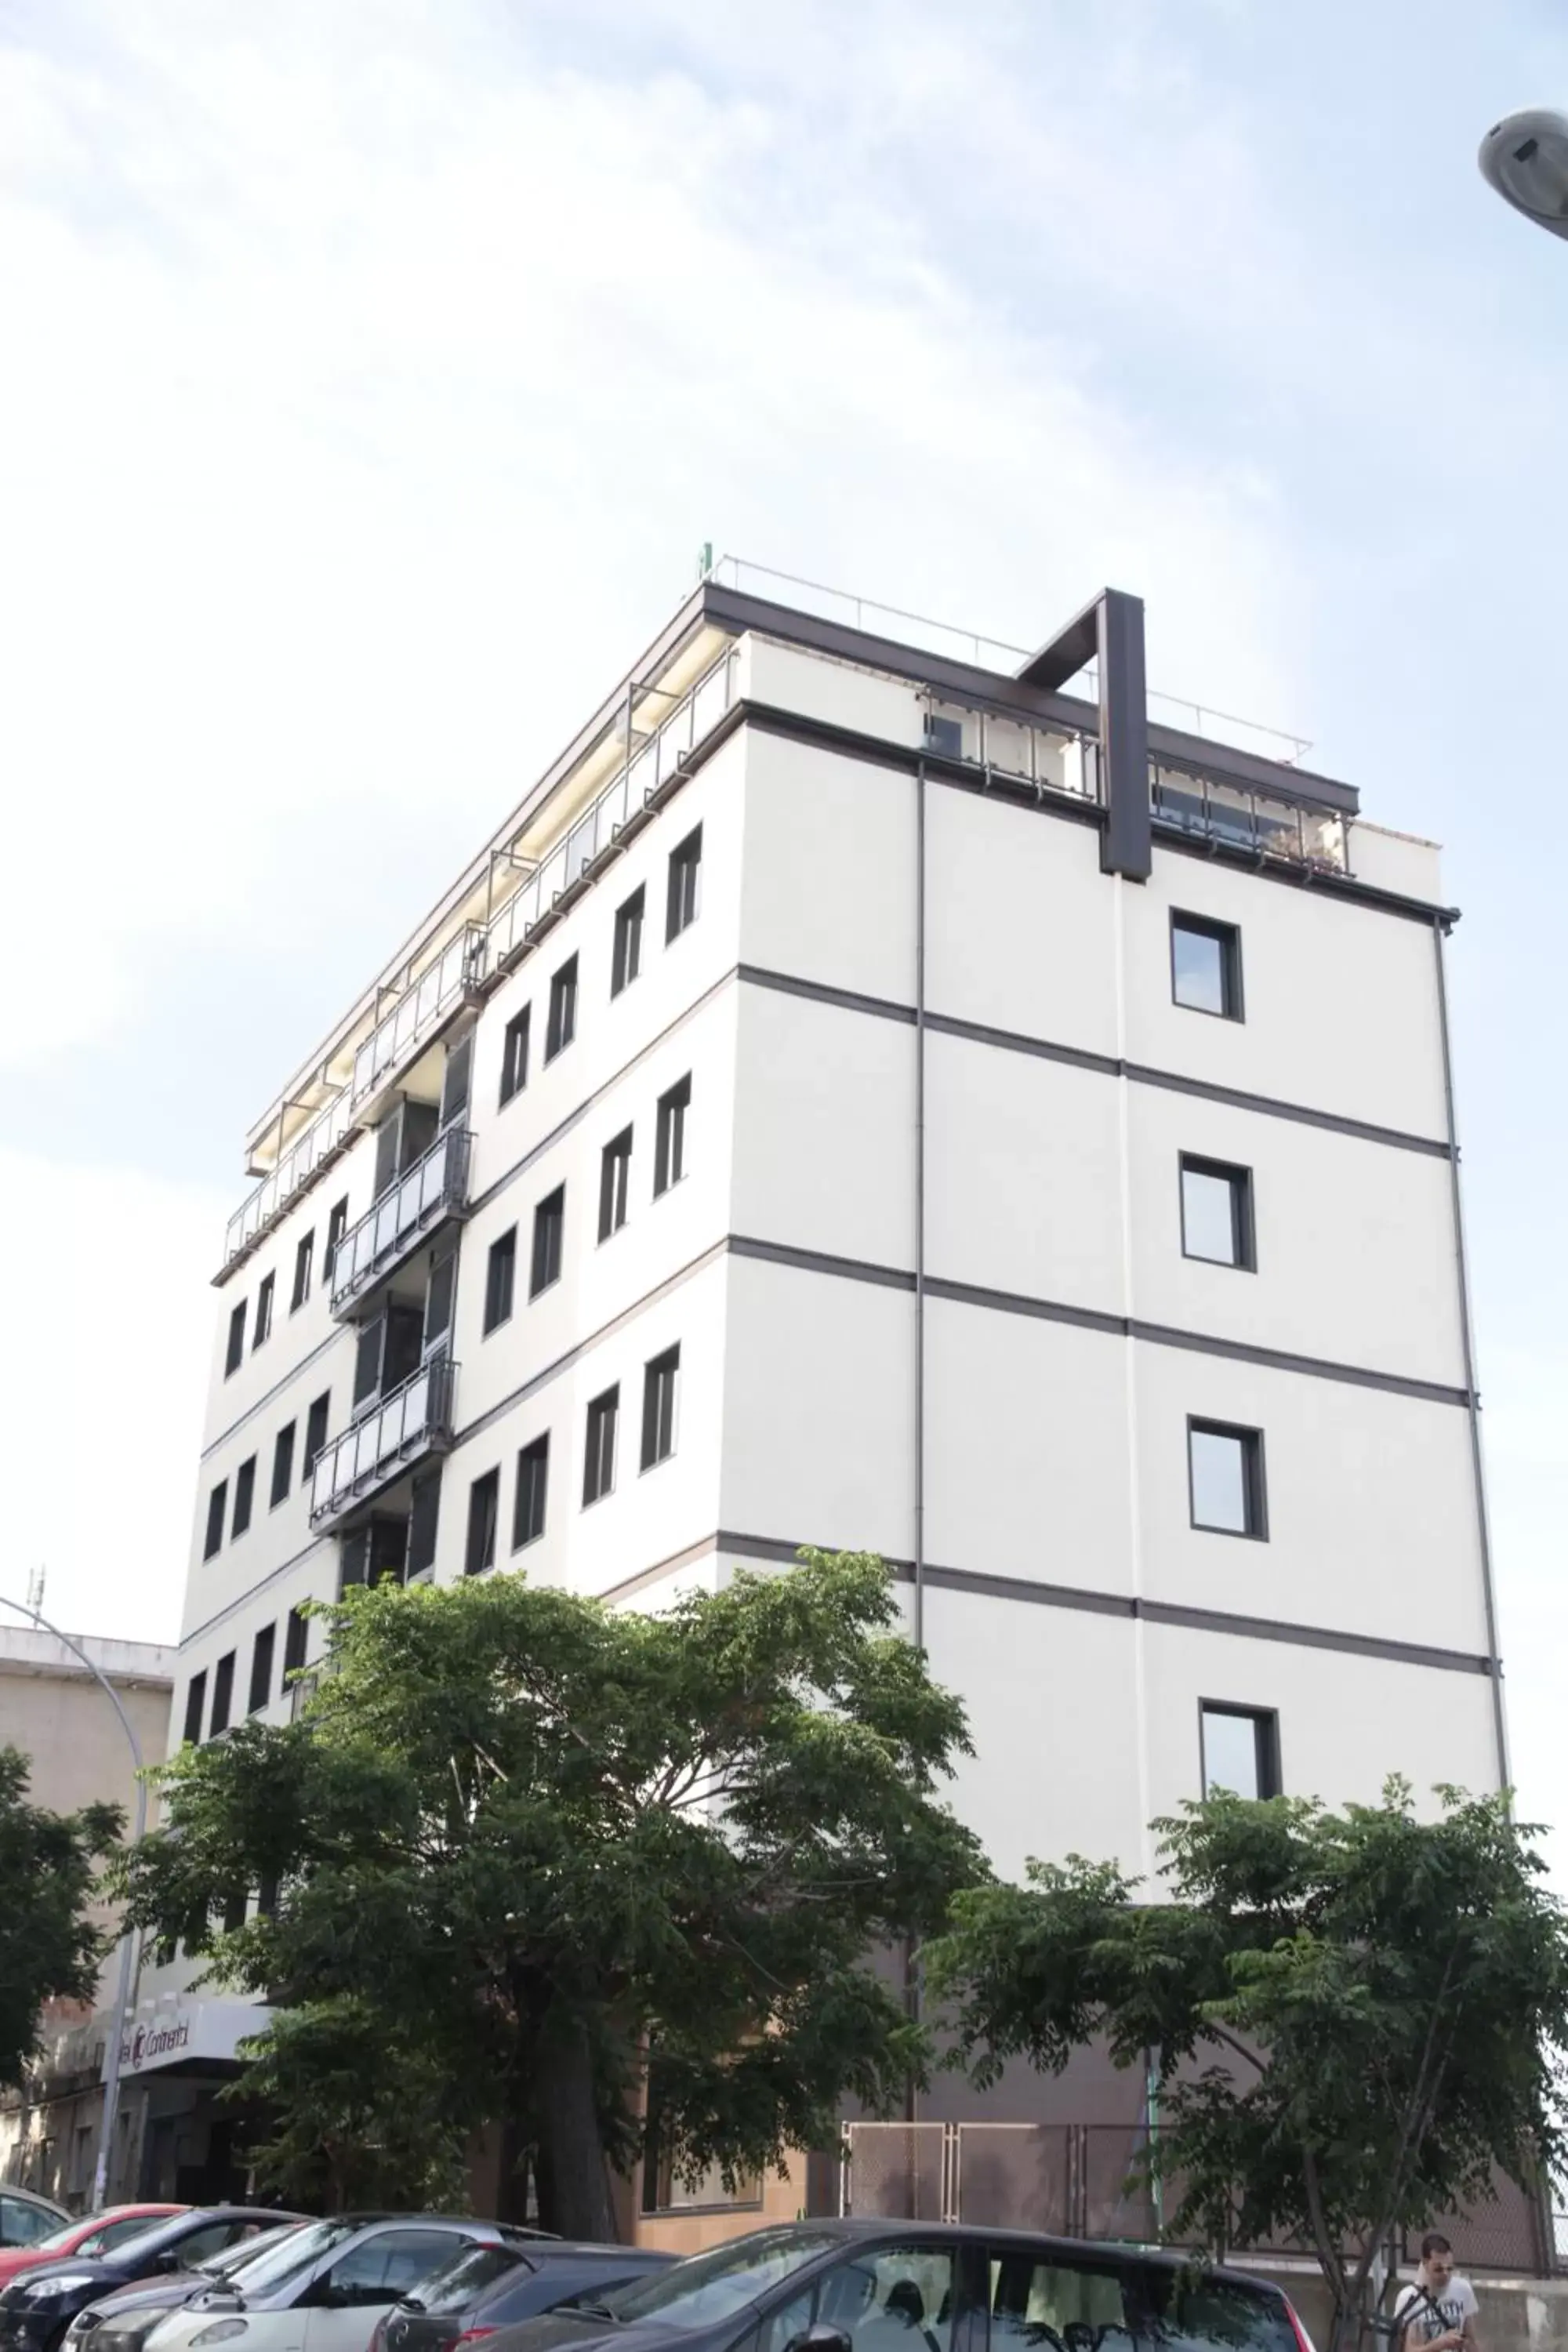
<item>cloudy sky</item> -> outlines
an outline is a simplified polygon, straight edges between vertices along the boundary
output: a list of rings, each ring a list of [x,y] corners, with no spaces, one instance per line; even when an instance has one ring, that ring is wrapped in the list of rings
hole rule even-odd
[[[1108,579],[1147,597],[1154,682],[1313,738],[1313,763],[1357,782],[1376,818],[1446,842],[1468,1191],[1518,1777],[1526,1808],[1568,1822],[1555,1618],[1565,1510],[1563,949],[1559,677],[1567,519],[1568,250],[1507,214],[1474,171],[1479,134],[1510,107],[1568,102],[1568,33],[1549,0],[1317,0],[1310,10],[1247,0],[0,0],[0,881],[8,1007],[0,1029],[0,1166],[16,1318],[0,1379],[7,1492],[0,1592],[47,1561],[50,1611],[76,1628],[163,1638],[175,1627],[222,1221],[243,1192],[239,1137],[282,1078],[689,586],[701,542],[1028,644]]]

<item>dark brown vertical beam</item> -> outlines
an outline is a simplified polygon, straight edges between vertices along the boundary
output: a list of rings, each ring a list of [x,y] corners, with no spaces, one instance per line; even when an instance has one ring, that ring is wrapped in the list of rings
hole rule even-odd
[[[1142,599],[1107,588],[1097,606],[1100,768],[1106,822],[1101,835],[1100,870],[1140,882],[1147,880],[1152,867],[1143,614]]]

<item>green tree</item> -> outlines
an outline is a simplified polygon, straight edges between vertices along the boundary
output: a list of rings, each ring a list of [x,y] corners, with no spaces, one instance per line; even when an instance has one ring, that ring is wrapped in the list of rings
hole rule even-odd
[[[1511,1821],[1506,1801],[1440,1790],[1440,1818],[1418,1820],[1405,1782],[1390,1780],[1380,1805],[1330,1811],[1315,1802],[1215,1796],[1158,1823],[1167,1899],[1150,1901],[1111,1864],[1030,1865],[1026,1886],[987,1887],[959,1896],[952,1933],[926,1949],[927,1981],[952,2005],[963,2060],[986,2078],[1011,2054],[1058,2072],[1075,2047],[1102,2038],[1121,2066],[1155,2064],[1162,2087],[1155,2162],[1176,2192],[1166,2234],[1217,2252],[1289,2233],[1314,2250],[1334,2302],[1336,2345],[1363,2327],[1377,2252],[1392,2232],[1491,2197],[1497,2170],[1532,2189],[1562,2162],[1564,2109],[1558,2066],[1568,2040],[1568,1932],[1534,1845],[1540,1832]]]
[[[274,1996],[290,2013],[251,2063],[247,2084],[279,2116],[279,2161],[330,2124],[340,2170],[355,2138],[394,2169],[410,2148],[353,2106],[355,2070],[296,2063],[308,2048],[363,2052],[364,2069],[397,2083],[434,2138],[495,2123],[511,2160],[533,2164],[545,2222],[574,2235],[614,2234],[607,2166],[629,2169],[640,2141],[635,2091],[647,2052],[653,2051],[660,2147],[688,2174],[715,2163],[735,2180],[832,2133],[846,2094],[885,2112],[925,2067],[925,2040],[868,1955],[940,1926],[954,1892],[982,1874],[977,1845],[937,1797],[940,1781],[967,1741],[962,1711],[901,1634],[887,1570],[873,1557],[807,1554],[785,1575],[745,1576],[650,1616],[503,1576],[442,1588],[357,1590],[327,1612],[326,1671],[300,1721],[184,1750],[162,1773],[163,1824],[129,1860],[125,1880],[140,1923],[208,1948],[219,1980]],[[271,1912],[225,1936],[206,1924],[263,1882],[279,1883]],[[331,2081],[344,2084],[337,2118],[321,2112]]]
[[[0,2085],[19,2086],[27,2063],[37,2051],[39,2011],[51,1997],[90,2000],[108,1939],[88,1915],[97,1886],[97,1864],[114,1848],[123,1829],[123,1812],[112,1804],[94,1804],[73,1815],[61,1815],[28,1803],[29,1760],[13,1747],[0,1748]]]

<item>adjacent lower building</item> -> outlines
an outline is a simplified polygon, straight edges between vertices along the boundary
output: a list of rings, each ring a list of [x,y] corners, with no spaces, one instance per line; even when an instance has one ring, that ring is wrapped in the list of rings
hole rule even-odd
[[[286,1083],[245,1139],[254,1185],[226,1235],[173,1725],[174,1738],[210,1739],[245,1713],[282,1719],[319,1635],[300,1612],[358,1580],[527,1573],[644,1610],[814,1545],[882,1552],[937,1675],[964,1696],[976,1740],[954,1794],[1003,1873],[1073,1850],[1152,1868],[1151,1820],[1214,1785],[1369,1799],[1390,1772],[1495,1790],[1507,1769],[1459,1207],[1445,974],[1449,908],[1433,846],[1371,823],[1353,786],[1151,717],[1138,600],[1108,591],[1031,657],[709,575]]]

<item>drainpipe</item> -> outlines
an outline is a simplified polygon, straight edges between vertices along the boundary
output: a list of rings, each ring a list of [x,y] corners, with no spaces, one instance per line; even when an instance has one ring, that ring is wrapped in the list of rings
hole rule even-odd
[[[914,1456],[913,1481],[914,1598],[913,1632],[916,1648],[924,1647],[924,1463],[925,1375],[925,1084],[926,777],[923,759],[917,767],[916,852],[914,1209],[915,1303],[914,1364]]]

